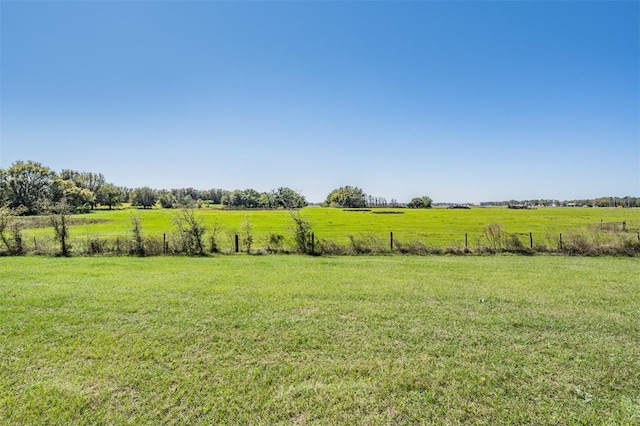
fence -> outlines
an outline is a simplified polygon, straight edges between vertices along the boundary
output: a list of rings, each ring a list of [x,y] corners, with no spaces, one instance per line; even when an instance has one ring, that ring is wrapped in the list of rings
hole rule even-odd
[[[618,222],[604,222],[602,219],[600,222],[600,230],[616,231],[620,230],[624,232],[626,229],[627,222],[626,221]]]
[[[571,230],[564,233],[552,233],[538,234],[531,232],[509,233],[498,227],[491,229],[487,227],[483,233],[466,232],[457,237],[452,234],[418,234],[405,231],[348,235],[340,239],[327,239],[311,231],[302,247],[293,235],[268,232],[241,233],[234,231],[221,232],[216,235],[204,235],[199,243],[190,242],[176,231],[159,234],[144,235],[138,243],[132,235],[124,234],[102,235],[87,235],[68,239],[71,255],[125,255],[129,254],[162,255],[197,254],[217,253],[224,254],[247,253],[258,254],[303,252],[318,255],[326,254],[345,255],[378,254],[470,254],[506,252],[528,254],[549,252],[587,255],[616,254],[634,255],[640,253],[640,232],[600,232],[592,230]],[[60,245],[52,235],[34,236],[22,240],[20,253],[55,255],[60,251]],[[11,254],[3,247],[0,254]],[[603,226],[602,231],[609,230]]]

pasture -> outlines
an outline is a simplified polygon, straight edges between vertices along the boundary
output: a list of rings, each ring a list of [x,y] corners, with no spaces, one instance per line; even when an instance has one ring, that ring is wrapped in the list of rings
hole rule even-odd
[[[398,243],[417,241],[432,247],[464,247],[466,238],[469,248],[478,247],[488,244],[483,230],[492,223],[500,223],[506,232],[516,235],[525,246],[529,246],[529,232],[535,243],[555,250],[560,233],[569,234],[597,230],[600,222],[627,222],[627,235],[631,240],[640,229],[640,209],[592,208],[545,208],[526,210],[510,210],[504,207],[463,209],[459,210],[437,208],[428,210],[406,209],[374,209],[347,210],[331,208],[309,207],[301,210],[300,214],[312,224],[315,235],[318,239],[343,244],[349,241],[349,237],[376,239],[381,245],[386,246],[391,232]],[[101,210],[73,217],[70,235],[77,247],[85,246],[88,240],[126,238],[130,235],[132,216],[139,216],[145,236],[160,239],[171,234],[175,230],[174,217],[178,211],[166,209],[141,210],[137,209]],[[255,249],[265,247],[271,235],[281,235],[284,239],[284,246],[291,249],[293,224],[289,212],[281,210],[241,210],[201,209],[196,211],[196,216],[210,230],[215,224],[219,229],[219,238],[223,251],[232,251],[234,234],[243,234],[246,224],[250,224]],[[26,221],[25,239],[27,246],[37,246],[37,239],[46,245],[53,235],[45,220],[39,220],[38,227]]]
[[[0,260],[0,419],[6,424],[597,424],[640,424],[640,282],[640,264],[637,258],[540,256],[438,257],[395,256],[361,257],[244,256],[174,257],[7,257]]]

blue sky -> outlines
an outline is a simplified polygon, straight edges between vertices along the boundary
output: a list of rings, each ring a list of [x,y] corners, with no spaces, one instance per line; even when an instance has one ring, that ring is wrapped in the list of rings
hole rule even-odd
[[[333,188],[345,185],[360,186],[369,194],[406,201],[415,196],[429,195],[436,201],[457,202],[541,198],[568,199],[615,195],[640,195],[640,2],[508,2],[368,2],[48,1],[1,1],[1,78],[0,167],[6,168],[18,159],[38,161],[58,171],[67,168],[104,173],[107,180],[123,186],[182,187],[268,190],[285,185],[300,191],[311,201],[322,201]]]

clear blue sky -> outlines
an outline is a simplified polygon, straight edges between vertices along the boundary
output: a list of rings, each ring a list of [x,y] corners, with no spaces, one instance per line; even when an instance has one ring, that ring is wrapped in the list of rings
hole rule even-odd
[[[0,167],[6,168],[18,159],[38,161],[58,171],[67,168],[103,173],[108,181],[124,186],[181,187],[270,190],[285,185],[301,191],[311,201],[322,201],[333,188],[345,185],[360,186],[369,194],[406,201],[415,196],[429,195],[436,201],[456,202],[540,198],[588,198],[607,195],[640,195],[640,13],[638,1],[602,2],[535,1],[399,2],[12,1],[1,0],[1,90]]]

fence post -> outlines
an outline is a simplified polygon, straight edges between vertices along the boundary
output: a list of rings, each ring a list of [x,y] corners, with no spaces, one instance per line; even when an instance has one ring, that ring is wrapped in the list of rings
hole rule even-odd
[[[166,254],[167,250],[166,239],[166,233],[163,233],[163,254]]]
[[[391,230],[390,235],[390,251],[393,251],[393,233]]]
[[[562,235],[560,232],[559,237],[559,248],[561,251],[563,247],[561,246],[563,245],[562,242]]]
[[[116,253],[119,254],[120,254],[119,243],[119,237],[116,237]]]
[[[468,233],[465,233],[465,249],[469,248],[468,247]]]
[[[626,220],[622,222],[622,230],[623,232],[626,231]]]
[[[312,255],[315,254],[315,235],[313,232],[311,235],[311,253]]]
[[[37,246],[36,237],[33,238],[34,244],[34,251],[38,252],[37,251]]]
[[[530,231],[529,235],[530,243],[530,248],[533,249],[533,241],[532,234]]]
[[[235,252],[238,253],[239,251],[239,237],[236,233],[235,235]]]

